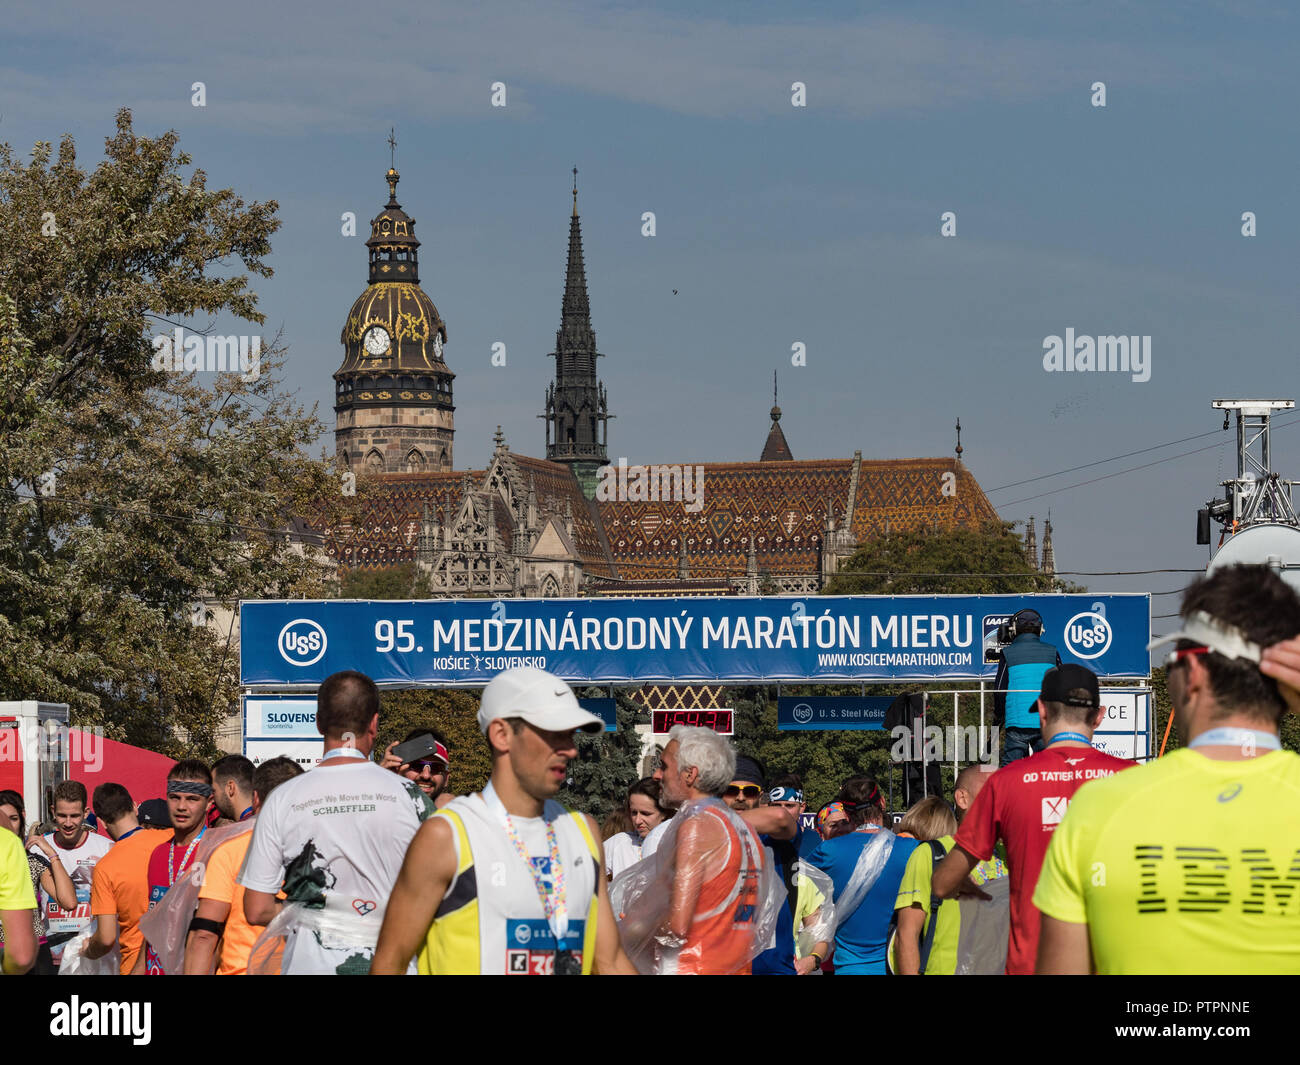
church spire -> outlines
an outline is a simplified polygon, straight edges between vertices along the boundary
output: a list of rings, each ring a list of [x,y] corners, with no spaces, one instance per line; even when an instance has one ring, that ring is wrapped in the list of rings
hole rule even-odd
[[[776,461],[792,461],[793,457],[779,424],[782,413],[780,408],[777,404],[777,376],[774,370],[774,403],[770,413],[772,422],[766,442],[759,460],[763,462]]]
[[[543,416],[546,422],[546,452],[548,460],[570,464],[586,498],[594,498],[597,470],[607,464],[607,397],[596,373],[596,361],[600,356],[592,327],[579,215],[577,211],[577,167],[573,171],[573,211],[571,215],[566,273],[560,326],[556,335],[556,349],[550,354],[556,359],[554,383],[548,388]]]
[[[1049,577],[1055,577],[1055,569],[1054,550],[1052,542],[1052,524],[1049,510],[1045,525],[1043,540],[1041,571]]]

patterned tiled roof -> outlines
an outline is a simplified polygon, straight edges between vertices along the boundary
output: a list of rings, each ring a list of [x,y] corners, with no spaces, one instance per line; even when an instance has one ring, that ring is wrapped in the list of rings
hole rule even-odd
[[[776,574],[817,573],[827,515],[832,512],[839,523],[846,514],[854,461],[847,459],[703,464],[702,509],[690,513],[684,501],[611,501],[598,504],[615,562],[625,580],[659,580],[675,578],[684,536],[691,577],[745,576],[751,536],[755,539],[758,568]],[[971,474],[951,458],[862,461],[853,512],[852,535],[859,542],[884,533],[886,523],[897,532],[936,524],[944,528],[996,519],[996,514]],[[953,472],[954,495],[943,495],[944,472]]]
[[[357,485],[357,509],[351,528],[329,530],[326,537],[330,555],[348,567],[377,568],[412,562],[416,557],[423,507],[427,503],[431,516],[442,522],[451,522],[459,508],[466,471],[448,471],[382,475],[360,478]],[[472,486],[481,483],[484,471],[468,471]]]
[[[573,516],[573,540],[586,574],[635,582],[635,587],[612,582],[599,588],[596,594],[730,594],[724,579],[745,576],[752,537],[759,571],[779,575],[818,574],[827,516],[833,514],[838,526],[847,514],[854,459],[703,464],[702,507],[690,512],[686,501],[587,501],[568,465],[507,452],[520,493],[525,493],[531,477],[539,510],[563,516],[567,504]],[[860,543],[886,534],[928,527],[947,528],[996,520],[998,515],[967,468],[951,458],[861,460],[852,512],[851,539]],[[343,565],[366,568],[408,563],[415,558],[424,503],[441,525],[453,521],[462,501],[467,471],[435,473],[389,474],[364,479],[358,485],[358,516],[351,527],[324,531],[329,553]],[[511,549],[513,525],[507,506],[500,502],[494,507],[500,547]],[[683,536],[690,578],[677,579]],[[478,492],[486,471],[468,471],[471,490]]]
[[[909,531],[936,526],[941,529],[981,524],[998,520],[998,515],[969,469],[952,457],[881,460],[864,460],[861,464],[852,533],[859,543],[885,534],[887,521],[891,530]]]
[[[598,524],[598,514],[585,498],[569,465],[521,455],[511,452],[511,458],[523,479],[519,486],[521,491],[527,492],[528,478],[532,478],[539,510],[564,515],[566,502],[571,509],[573,520],[573,539],[586,573],[599,576],[610,576],[616,573],[610,566],[609,555]]]

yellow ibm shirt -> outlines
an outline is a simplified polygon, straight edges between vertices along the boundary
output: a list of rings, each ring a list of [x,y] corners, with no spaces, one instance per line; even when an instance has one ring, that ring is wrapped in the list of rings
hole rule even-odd
[[[0,911],[13,911],[36,908],[36,902],[29,865],[22,841],[16,834],[6,829],[0,831]]]
[[[1171,974],[1300,973],[1300,756],[1285,750],[1234,763],[1212,760],[1192,749],[1181,749],[1151,763],[1084,785],[1074,796],[1051,841],[1033,899],[1041,913],[1065,922],[1088,924],[1095,969],[1101,974]]]

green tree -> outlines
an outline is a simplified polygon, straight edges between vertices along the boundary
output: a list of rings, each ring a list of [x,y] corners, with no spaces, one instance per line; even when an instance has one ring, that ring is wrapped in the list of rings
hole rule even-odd
[[[446,736],[451,763],[448,787],[453,793],[459,795],[481,790],[490,777],[491,759],[486,742],[477,725],[478,693],[452,689],[381,691],[380,714],[377,753],[382,753],[392,742],[399,742],[411,731],[418,728],[434,728]]]
[[[1023,541],[1008,521],[975,526],[959,526],[937,532],[926,530],[899,533],[864,544],[840,566],[839,572],[829,580],[822,594],[920,595],[947,594],[1005,594],[1052,591],[1051,580],[1032,567],[1025,557]]]
[[[237,698],[236,658],[194,608],[201,600],[318,595],[323,587],[321,561],[282,535],[290,515],[304,512],[307,501],[339,496],[328,466],[303,452],[325,428],[280,390],[283,348],[265,344],[257,372],[220,374],[210,383],[156,368],[150,334],[197,315],[231,314],[253,324],[263,322],[248,275],[270,276],[265,260],[277,222],[275,202],[246,204],[229,189],[210,191],[170,132],[154,139],[136,136],[129,112],[121,111],[101,163],[89,174],[77,165],[74,141],[65,136],[55,159],[49,143],[37,143],[27,164],[0,144],[0,698],[34,698],[71,704],[74,722],[171,755],[213,753],[213,735]]]
[[[402,600],[421,597],[416,590],[416,563],[405,563],[394,566],[370,569],[352,569],[345,574],[339,583],[338,598],[345,599],[389,600]]]
[[[570,775],[557,800],[568,806],[590,814],[599,823],[614,809],[625,801],[627,789],[640,778],[641,735],[634,729],[641,709],[623,693],[615,692],[617,729],[613,732],[577,733],[578,756],[570,765]],[[605,694],[601,689],[590,689],[580,693],[581,697],[599,697]]]

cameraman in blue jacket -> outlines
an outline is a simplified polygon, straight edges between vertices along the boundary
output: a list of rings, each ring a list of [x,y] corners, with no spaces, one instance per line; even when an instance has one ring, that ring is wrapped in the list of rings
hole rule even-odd
[[[994,687],[994,719],[1005,731],[1005,753],[1000,764],[1004,766],[1044,749],[1036,707],[1044,675],[1051,669],[1062,664],[1057,648],[1041,640],[1042,618],[1034,609],[1024,609],[1014,614],[1008,625],[1009,634],[1014,637],[997,655],[999,664]]]

